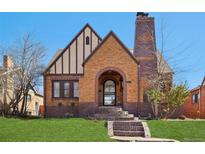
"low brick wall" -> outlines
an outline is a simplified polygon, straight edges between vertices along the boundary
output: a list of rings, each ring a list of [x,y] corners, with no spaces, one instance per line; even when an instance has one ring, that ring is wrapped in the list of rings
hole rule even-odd
[[[143,117],[148,117],[153,116],[153,113],[151,105],[149,102],[139,102],[137,105],[138,112],[138,116]]]
[[[98,107],[96,103],[92,102],[82,103],[83,102],[79,103],[79,116],[81,117],[85,117],[92,116],[95,112],[97,108]]]
[[[130,112],[128,113],[131,114],[135,114],[133,115],[138,116],[137,103],[138,102],[133,102],[129,103],[124,103],[123,106],[123,110]]]
[[[47,106],[46,109],[46,117],[61,117],[61,118],[65,117],[74,116],[78,116],[78,107],[76,106],[67,106],[64,105],[60,106]]]

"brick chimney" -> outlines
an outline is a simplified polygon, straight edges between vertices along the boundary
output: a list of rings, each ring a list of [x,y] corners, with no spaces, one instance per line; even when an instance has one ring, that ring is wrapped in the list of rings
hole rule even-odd
[[[148,13],[140,12],[138,14],[137,12],[136,20],[135,35],[134,50],[133,54],[140,63],[140,70],[139,68],[140,77],[148,81],[150,81],[156,76],[157,70],[157,66],[156,47],[155,31],[154,22],[154,17],[150,17]]]
[[[137,13],[136,21],[135,34],[134,51],[134,56],[138,57],[151,56],[156,50],[156,45],[155,32],[154,21],[154,17],[150,17],[148,13],[140,12]]]
[[[10,68],[14,67],[13,66],[12,58],[10,56],[6,55],[4,55],[3,58],[3,66],[6,71]]]

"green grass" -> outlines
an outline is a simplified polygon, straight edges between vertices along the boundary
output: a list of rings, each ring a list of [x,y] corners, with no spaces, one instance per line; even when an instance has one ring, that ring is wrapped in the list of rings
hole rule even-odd
[[[55,142],[62,141],[60,142],[66,141],[77,142],[81,141],[82,142],[97,141],[101,142],[108,141],[112,141],[107,134],[107,130],[105,126],[105,122],[103,121],[88,120],[80,118],[60,119],[29,119],[31,120],[26,119],[8,118],[0,118],[0,141],[31,141],[35,142],[36,141],[43,142],[45,141],[50,142],[57,141]],[[163,138],[175,139],[181,141],[205,141],[205,121],[175,121],[155,120],[151,120],[147,122],[151,132],[152,137]]]
[[[50,142],[57,141],[55,142],[62,141],[81,142],[91,141],[95,142],[96,141],[112,141],[107,134],[107,130],[105,126],[105,122],[101,121],[87,120],[79,118],[63,119],[32,119],[32,120],[9,118],[0,118],[0,141],[31,141],[35,142],[36,141],[43,142],[45,141]]]
[[[175,121],[155,120],[151,121],[147,121],[147,122],[151,132],[151,136],[154,137],[161,138],[165,138],[174,139],[180,141],[188,141],[186,142],[193,141],[205,141],[205,121]]]

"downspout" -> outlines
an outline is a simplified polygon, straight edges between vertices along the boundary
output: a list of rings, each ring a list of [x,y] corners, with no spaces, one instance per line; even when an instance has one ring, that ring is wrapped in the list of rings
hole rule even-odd
[[[45,119],[47,114],[46,101],[46,89],[45,84],[46,78],[46,74],[43,74],[44,82],[43,84],[44,88],[43,87],[44,91],[44,103],[43,101],[44,107],[44,117]]]

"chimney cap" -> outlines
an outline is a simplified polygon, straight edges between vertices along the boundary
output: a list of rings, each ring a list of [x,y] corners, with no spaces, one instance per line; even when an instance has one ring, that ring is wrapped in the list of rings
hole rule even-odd
[[[138,12],[137,11],[137,16],[146,16],[146,18],[149,14],[150,13]]]

